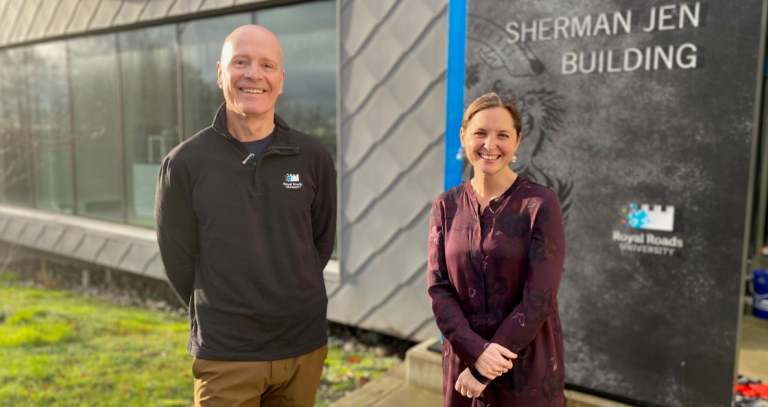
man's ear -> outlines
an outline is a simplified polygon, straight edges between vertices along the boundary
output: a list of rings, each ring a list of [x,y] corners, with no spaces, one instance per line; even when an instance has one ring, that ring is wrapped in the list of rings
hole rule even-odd
[[[220,61],[217,61],[217,83],[220,88],[223,88],[222,73],[222,66]]]

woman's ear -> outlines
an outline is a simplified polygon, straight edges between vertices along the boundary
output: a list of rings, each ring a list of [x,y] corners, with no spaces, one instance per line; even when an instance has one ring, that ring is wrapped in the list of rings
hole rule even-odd
[[[465,147],[464,138],[465,130],[466,129],[462,128],[460,130],[460,142],[463,149]]]

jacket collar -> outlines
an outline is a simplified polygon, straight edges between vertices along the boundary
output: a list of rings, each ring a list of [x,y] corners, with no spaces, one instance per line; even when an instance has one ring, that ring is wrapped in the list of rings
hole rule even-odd
[[[274,116],[275,131],[274,129],[275,139],[271,144],[271,146],[280,147],[286,146],[291,147],[297,147],[297,145],[290,134],[290,128],[287,123],[276,114]],[[230,139],[237,141],[230,133],[227,128],[226,107],[226,101],[220,107],[214,119],[212,126],[217,132]]]

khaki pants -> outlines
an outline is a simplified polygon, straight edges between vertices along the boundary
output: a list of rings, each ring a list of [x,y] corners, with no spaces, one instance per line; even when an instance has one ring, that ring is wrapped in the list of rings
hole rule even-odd
[[[328,349],[326,345],[316,350],[297,357],[272,361],[216,361],[195,358],[192,368],[195,379],[195,407],[293,407],[314,406],[315,399]]]

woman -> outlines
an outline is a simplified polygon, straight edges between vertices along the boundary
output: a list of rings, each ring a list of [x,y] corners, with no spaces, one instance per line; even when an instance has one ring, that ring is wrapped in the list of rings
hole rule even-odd
[[[446,338],[443,344],[444,406],[470,406],[478,396],[491,407],[514,406],[518,407],[565,406],[564,385],[563,349],[556,297],[562,273],[565,253],[565,239],[559,198],[550,189],[523,178],[509,168],[522,137],[520,115],[511,101],[490,92],[474,101],[465,112],[461,130],[461,143],[474,170],[474,178],[441,194],[435,201],[431,215],[428,268],[429,293],[438,326]]]

